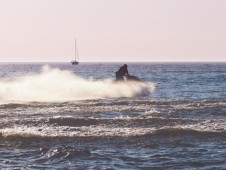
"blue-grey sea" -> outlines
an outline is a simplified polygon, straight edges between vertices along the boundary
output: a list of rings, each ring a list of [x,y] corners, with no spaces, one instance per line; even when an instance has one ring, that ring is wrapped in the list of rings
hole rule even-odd
[[[74,66],[69,63],[0,63],[0,169],[110,169],[148,169],[226,169],[226,63],[84,63]],[[144,81],[140,83],[134,82],[115,83],[115,73],[122,64],[127,64],[130,75],[136,76]]]

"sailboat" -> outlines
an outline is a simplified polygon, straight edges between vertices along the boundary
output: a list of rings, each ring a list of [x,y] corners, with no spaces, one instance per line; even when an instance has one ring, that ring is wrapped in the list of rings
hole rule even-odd
[[[75,60],[72,60],[71,63],[73,65],[78,65],[79,63],[78,59],[79,61],[78,52],[76,39],[75,37]]]

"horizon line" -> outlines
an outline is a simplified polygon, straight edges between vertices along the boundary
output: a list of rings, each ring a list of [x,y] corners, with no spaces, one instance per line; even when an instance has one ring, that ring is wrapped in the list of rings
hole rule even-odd
[[[221,62],[225,63],[226,61],[210,61],[206,60],[208,61],[81,61],[78,63],[219,63]],[[0,63],[69,63],[71,62],[63,61],[0,61]]]

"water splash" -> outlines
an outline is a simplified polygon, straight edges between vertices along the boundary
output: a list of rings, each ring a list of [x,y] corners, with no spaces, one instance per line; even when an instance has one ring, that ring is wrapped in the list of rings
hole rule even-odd
[[[27,102],[34,101],[43,102],[66,101],[76,100],[95,99],[112,98],[129,97],[144,96],[149,95],[152,90],[156,89],[154,83],[116,83],[110,79],[96,80],[83,78],[72,73],[73,72],[57,69],[53,69],[48,66],[44,66],[41,73],[37,74],[15,77],[11,80],[0,80],[0,103],[17,102]]]

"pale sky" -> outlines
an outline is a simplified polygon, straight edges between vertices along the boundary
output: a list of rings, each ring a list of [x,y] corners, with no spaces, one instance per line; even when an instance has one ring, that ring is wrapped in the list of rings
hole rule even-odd
[[[129,61],[133,62],[140,61],[149,61],[147,62],[163,61],[226,61],[226,0],[0,0],[0,62],[47,62],[70,62],[74,56],[74,38],[77,38],[79,52],[80,62],[85,62],[92,61],[96,62],[103,61]]]

